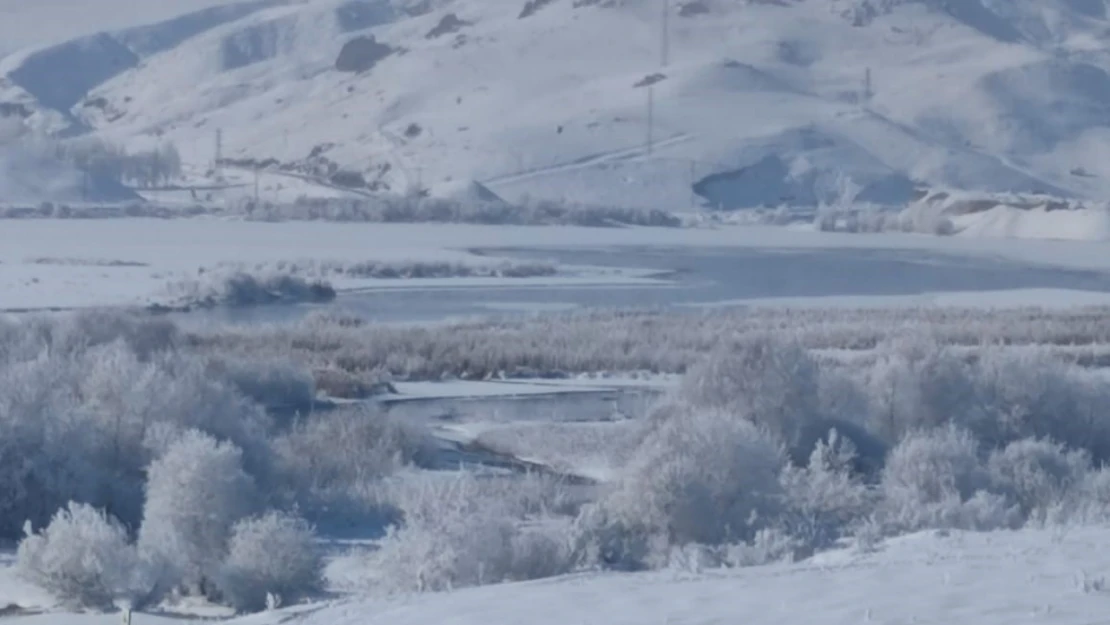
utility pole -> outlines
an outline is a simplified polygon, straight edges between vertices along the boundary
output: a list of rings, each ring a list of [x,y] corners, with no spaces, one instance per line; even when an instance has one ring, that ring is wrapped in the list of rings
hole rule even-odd
[[[214,171],[220,172],[223,159],[222,156],[222,150],[223,136],[222,129],[216,129],[215,148],[215,154]]]
[[[865,72],[864,89],[864,102],[869,103],[873,96],[872,71],[870,67],[868,67]]]
[[[653,151],[653,143],[654,105],[654,85],[648,85],[647,120],[647,153],[650,155]]]
[[[254,169],[254,203],[256,207],[259,202],[259,170],[257,166]]]

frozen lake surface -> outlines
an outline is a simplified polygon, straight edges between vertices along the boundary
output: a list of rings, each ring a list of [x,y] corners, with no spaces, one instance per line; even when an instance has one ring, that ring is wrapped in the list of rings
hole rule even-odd
[[[591,307],[659,307],[797,303],[815,305],[927,305],[952,300],[965,304],[1011,306],[1016,304],[1045,305],[1110,302],[1110,274],[1105,271],[1032,266],[1014,260],[919,250],[867,249],[857,248],[797,249],[677,247],[492,249],[481,251],[501,257],[554,261],[562,265],[584,265],[658,270],[667,280],[661,285],[556,286],[502,286],[371,289],[342,294],[331,306],[370,320],[389,322],[423,322],[478,315],[567,310]],[[216,310],[204,314],[234,322],[280,321],[295,319],[321,306],[301,305],[241,310]]]

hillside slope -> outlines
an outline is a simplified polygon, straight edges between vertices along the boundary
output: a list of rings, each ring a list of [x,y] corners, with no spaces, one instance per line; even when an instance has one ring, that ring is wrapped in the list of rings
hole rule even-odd
[[[358,172],[355,184],[397,190],[480,181],[502,197],[536,196],[674,209],[699,204],[732,208],[789,203],[805,206],[850,197],[894,205],[907,201],[917,184],[985,191],[1037,192],[1088,198],[1109,194],[1110,58],[1104,42],[1110,29],[1105,0],[1015,0],[1011,2],[919,0],[434,0],[318,0],[286,2],[264,0],[203,11],[161,23],[63,42],[0,59],[0,104],[55,132],[93,133],[125,142],[169,138],[199,167],[214,160],[217,128],[222,130],[222,154],[243,164],[268,160],[299,173]]]
[[[472,589],[394,601],[341,602],[301,617],[304,625],[352,625],[450,623],[454,625],[494,625],[527,622],[536,625],[641,625],[645,623],[700,625],[728,623],[769,623],[807,625],[887,623],[1006,625],[1084,625],[1105,622],[1107,560],[1097,547],[1106,539],[1106,530],[1030,531],[992,534],[915,535],[893,540],[874,554],[829,553],[802,564],[752,568],[726,573],[603,574]],[[269,624],[277,620],[271,615],[258,615],[233,622]]]

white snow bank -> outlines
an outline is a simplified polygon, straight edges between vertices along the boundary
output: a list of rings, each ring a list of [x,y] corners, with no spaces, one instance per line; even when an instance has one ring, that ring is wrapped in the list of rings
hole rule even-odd
[[[330,605],[303,618],[302,625],[423,625],[430,622],[457,625],[494,625],[527,622],[533,625],[642,625],[649,622],[676,625],[707,625],[719,623],[774,623],[784,625],[819,625],[873,623],[1012,625],[1074,625],[1104,622],[1108,596],[1105,576],[1110,573],[1110,557],[1102,547],[1110,537],[1110,529],[973,534],[918,534],[891,541],[874,554],[830,553],[801,564],[749,568],[732,572],[695,574],[681,573],[584,575],[384,601],[351,601]]]
[[[1110,240],[1110,210],[1103,208],[1093,208],[1070,210],[1049,210],[1044,207],[1022,209],[1009,206],[999,206],[981,213],[961,216],[952,219],[959,236],[978,237],[999,237],[1029,239],[1050,239],[1104,241]]]
[[[1013,194],[989,194],[947,191],[934,191],[908,206],[899,217],[900,225],[904,230],[969,237],[1036,239],[1054,239],[1078,241],[1110,241],[1110,205],[1051,197]]]

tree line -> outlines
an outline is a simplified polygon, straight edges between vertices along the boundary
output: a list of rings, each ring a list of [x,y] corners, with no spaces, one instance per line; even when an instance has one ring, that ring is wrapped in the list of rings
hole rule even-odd
[[[69,163],[91,176],[111,179],[121,183],[144,188],[163,186],[181,175],[182,167],[181,157],[175,145],[169,142],[161,144],[150,149],[131,152],[121,146],[99,139],[84,139],[76,141],[58,142],[51,146],[52,156]]]

